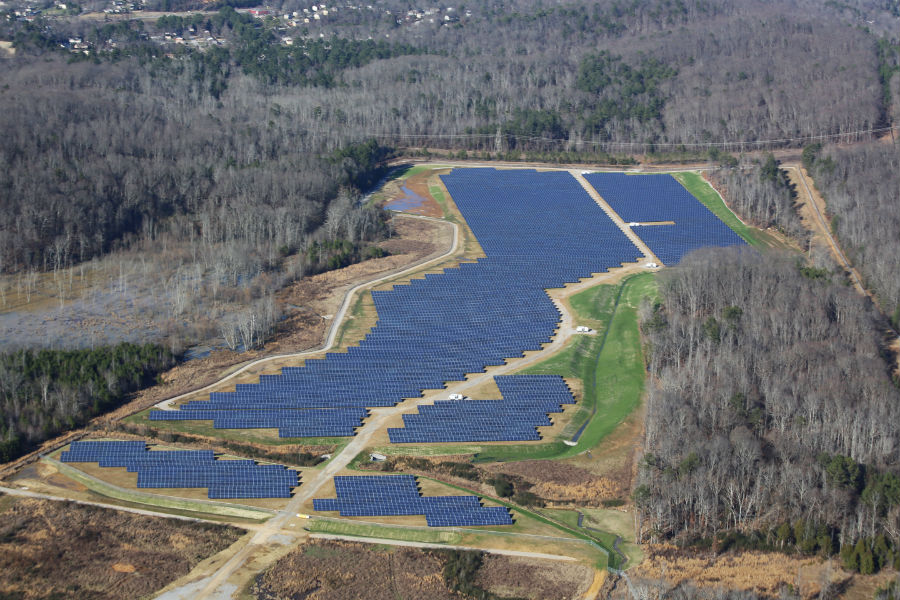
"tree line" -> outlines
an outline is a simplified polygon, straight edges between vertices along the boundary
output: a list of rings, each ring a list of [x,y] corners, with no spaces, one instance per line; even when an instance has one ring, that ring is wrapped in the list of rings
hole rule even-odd
[[[116,407],[124,402],[128,394],[153,382],[157,374],[173,365],[175,359],[167,349],[154,344],[138,345],[124,343],[116,346],[92,350],[40,351],[25,350],[0,354],[0,463],[9,461],[36,448],[43,441],[84,424],[91,418]]]
[[[882,317],[868,301],[843,284],[843,277],[800,265],[795,256],[761,255],[753,251],[700,251],[660,274],[661,302],[642,307],[642,327],[649,340],[651,385],[648,396],[644,456],[634,497],[640,513],[642,539],[692,541],[734,531],[757,536],[751,545],[826,555],[840,553],[846,567],[868,572],[900,563],[900,465],[897,460],[900,436],[894,424],[900,419],[900,395],[880,347]]]
[[[745,220],[757,227],[765,229],[773,226],[792,238],[803,241],[808,237],[808,233],[802,223],[796,210],[796,191],[789,182],[786,172],[780,168],[773,155],[769,154],[761,161],[743,158],[726,168],[720,168],[711,175],[717,189],[728,198],[730,206]]]
[[[98,25],[83,21],[0,22],[0,36],[15,40],[18,51],[0,77],[3,139],[0,155],[8,169],[0,176],[0,189],[9,208],[0,219],[0,270],[54,269],[128,246],[130,236],[150,231],[195,229],[203,235],[254,247],[243,254],[270,261],[278,248],[304,246],[323,223],[325,211],[343,185],[358,187],[374,179],[348,174],[347,163],[366,164],[367,158],[348,154],[335,163],[332,154],[376,138],[380,146],[401,143],[484,152],[629,152],[644,144],[697,144],[850,132],[882,123],[887,113],[883,79],[892,75],[888,42],[829,17],[829,8],[811,14],[797,7],[722,1],[710,2],[591,3],[548,9],[535,2],[489,4],[459,27],[387,25],[378,19],[333,24],[326,37],[316,37],[317,24],[287,47],[272,24],[227,7],[198,17],[165,17],[154,24],[135,21]],[[149,41],[149,32],[205,27],[228,43],[211,48],[167,47]],[[73,35],[95,42],[90,55],[73,55],[58,47]],[[810,54],[819,57],[816,69],[807,64]]]
[[[890,316],[895,328],[900,327],[900,280],[897,276],[897,266],[900,262],[900,213],[897,209],[897,194],[900,189],[900,155],[895,144],[867,144],[852,148],[831,147],[824,149],[819,145],[809,146],[803,151],[804,163],[825,199],[833,230],[849,260],[856,266],[865,279],[864,285],[874,292],[884,312]]]

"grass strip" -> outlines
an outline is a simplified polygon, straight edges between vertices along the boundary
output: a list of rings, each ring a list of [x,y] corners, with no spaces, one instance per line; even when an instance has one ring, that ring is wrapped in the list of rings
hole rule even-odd
[[[203,436],[223,440],[272,446],[297,445],[297,444],[310,445],[342,446],[348,443],[349,439],[344,437],[296,438],[279,438],[277,429],[218,429],[214,428],[211,421],[188,421],[184,420],[164,421],[150,421],[148,412],[159,409],[150,408],[125,418],[123,422],[144,426],[153,431],[145,434],[166,442],[166,433],[175,436],[179,434]],[[179,442],[176,437],[170,441]]]
[[[128,490],[101,481],[85,474],[73,467],[54,460],[52,464],[63,474],[84,485],[92,492],[101,496],[112,498],[135,505],[157,509],[177,511],[186,511],[199,515],[209,514],[261,522],[271,517],[274,511],[268,511],[264,510],[212,502],[208,503],[185,499],[181,499]]]
[[[569,446],[560,441],[545,444],[492,446],[484,448],[474,459],[478,462],[501,462],[518,460],[560,458],[576,455],[592,448],[617,427],[640,404],[646,373],[637,321],[637,309],[642,298],[657,294],[653,273],[643,273],[626,278],[619,286],[599,286],[601,290],[592,288],[572,297],[570,302],[577,318],[590,320],[596,323],[609,322],[603,336],[580,336],[563,351],[541,363],[522,371],[529,374],[556,374],[582,379],[584,398],[581,411],[571,423],[580,425],[589,420],[576,446]],[[619,304],[610,308],[610,298],[615,298],[621,292]]]
[[[501,505],[522,515],[554,528],[573,537],[595,546],[603,555],[602,568],[619,568],[613,563],[616,553],[611,551],[615,538],[614,534],[603,534],[609,539],[608,543],[604,540],[596,536],[569,525],[562,521],[551,518],[499,498],[484,494],[484,493],[421,475],[420,477],[469,494],[475,495]],[[503,534],[503,531],[496,531],[492,533]]]
[[[672,174],[687,190],[736,233],[752,246],[760,249],[779,248],[789,247],[775,237],[759,229],[744,224],[725,203],[713,187],[697,172],[679,172]]]
[[[312,532],[367,538],[378,538],[405,541],[452,545],[458,544],[461,539],[461,534],[453,530],[417,528],[412,526],[406,527],[374,523],[331,519],[327,517],[314,516],[311,520],[308,529]]]

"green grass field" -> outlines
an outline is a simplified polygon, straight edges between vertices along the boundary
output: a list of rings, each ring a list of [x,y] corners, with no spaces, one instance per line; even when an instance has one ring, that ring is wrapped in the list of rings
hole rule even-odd
[[[596,509],[580,508],[580,512],[584,515],[582,527],[578,527],[578,511],[565,509],[542,509],[542,513],[550,516],[554,519],[564,523],[574,529],[578,530],[595,537],[603,547],[612,548],[617,536],[621,538],[619,545],[619,550],[626,555],[628,567],[637,564],[643,559],[643,555],[638,544],[626,541],[634,538],[634,534],[632,516],[617,510],[607,509]],[[611,561],[615,569],[622,565],[615,565],[620,558],[613,553]]]
[[[759,249],[778,248],[787,248],[783,242],[774,236],[762,230],[746,225],[728,208],[715,190],[696,172],[677,172],[672,175],[693,195],[721,220],[745,240],[749,244]]]
[[[427,164],[425,165],[415,165],[411,166],[398,175],[398,179],[405,179],[419,173],[436,170],[451,168],[446,165],[437,165]]]
[[[545,361],[523,371],[532,374],[555,374],[582,379],[584,396],[580,410],[565,433],[572,433],[588,419],[588,423],[575,446],[564,445],[561,440],[539,445],[511,445],[487,447],[475,457],[477,462],[490,462],[532,459],[562,458],[575,455],[592,448],[617,427],[639,405],[644,388],[645,370],[637,321],[637,309],[643,297],[656,295],[656,285],[653,273],[645,273],[627,278],[618,286],[605,285],[589,289],[572,297],[571,302],[577,321],[597,325],[608,323],[596,336],[579,336],[561,352]]]

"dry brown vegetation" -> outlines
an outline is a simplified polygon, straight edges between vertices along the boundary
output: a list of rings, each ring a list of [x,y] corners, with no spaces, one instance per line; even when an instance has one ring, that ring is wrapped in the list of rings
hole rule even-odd
[[[200,561],[227,548],[242,535],[242,531],[232,527],[150,517],[56,501],[0,498],[0,568],[0,596],[25,599],[56,597],[90,600],[137,598],[150,594],[189,572]]]
[[[836,561],[824,561],[819,558],[787,556],[779,553],[749,552],[716,556],[713,552],[705,556],[694,551],[682,551],[670,545],[645,545],[646,560],[629,572],[637,580],[664,580],[673,585],[688,583],[702,587],[736,589],[755,592],[761,596],[777,597],[783,588],[790,586],[803,598],[818,598],[825,586],[841,589],[852,576],[840,569]]]
[[[463,598],[448,589],[442,577],[443,562],[438,557],[425,551],[411,548],[393,548],[338,541],[322,540],[306,544],[290,553],[257,578],[253,591],[260,600],[272,600],[286,598],[301,598],[309,600],[338,600],[364,598],[368,600],[455,600]]]
[[[433,176],[434,171],[425,171],[413,175],[402,181],[390,181],[385,186],[383,192],[392,198],[382,206],[390,209],[397,199],[405,199],[406,194],[401,187],[405,187],[417,197],[423,200],[420,205],[401,209],[405,212],[418,215],[434,217],[443,217],[443,211],[430,194],[428,183],[429,178]]]
[[[593,581],[594,575],[593,569],[579,563],[558,562],[498,555],[485,555],[476,580],[476,585],[496,595],[506,597],[527,598],[531,600],[569,600],[583,597]]]
[[[599,476],[586,469],[559,461],[543,460],[533,460],[493,465],[489,468],[493,471],[521,477],[533,486],[532,492],[545,499],[557,502],[573,502],[593,505],[605,500],[627,496],[628,490],[621,482],[607,477]]]
[[[303,351],[322,344],[328,322],[324,317],[334,315],[338,310],[347,291],[361,282],[403,268],[407,265],[423,259],[446,247],[440,225],[419,219],[400,218],[394,220],[395,236],[380,245],[391,255],[302,279],[290,285],[279,294],[278,299],[281,303],[304,308],[293,313],[281,324],[274,340],[268,343],[264,349],[240,353],[224,350],[213,352],[208,357],[182,363],[162,375],[163,384],[149,388],[139,393],[131,403],[108,415],[109,419],[116,420],[124,416],[149,407],[163,400],[212,383],[221,377],[225,371],[267,355]]]

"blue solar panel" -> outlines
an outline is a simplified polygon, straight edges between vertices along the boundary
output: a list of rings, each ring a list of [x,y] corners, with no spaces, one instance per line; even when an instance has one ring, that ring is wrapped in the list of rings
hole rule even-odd
[[[503,396],[503,400],[456,400],[436,401],[434,405],[419,406],[418,414],[403,414],[404,428],[388,428],[391,443],[420,443],[498,441],[529,441],[542,439],[536,427],[552,425],[548,413],[561,413],[563,404],[571,404],[575,401],[561,376],[545,375],[518,375],[514,376],[495,376],[495,381]]]
[[[429,527],[507,525],[514,523],[506,507],[483,507],[478,496],[441,496],[425,497],[421,496],[415,477],[410,475],[395,475],[391,476],[338,476],[334,478],[337,498],[313,499],[315,511],[339,511],[341,516],[403,516],[424,515]]]
[[[679,262],[687,252],[704,247],[722,247],[746,244],[744,240],[726,225],[689,192],[671,175],[628,175],[620,173],[592,173],[584,176],[587,180],[613,209],[627,222],[647,223],[673,221],[675,225],[655,225],[635,227],[634,231],[663,263],[671,265]]]
[[[465,380],[465,374],[481,372],[550,343],[561,317],[545,291],[639,259],[642,254],[569,173],[526,170],[457,169],[441,177],[487,257],[415,279],[388,291],[371,292],[379,321],[358,346],[306,361],[303,367],[283,368],[281,375],[262,375],[258,384],[237,384],[234,392],[213,392],[208,400],[190,402],[177,411],[151,411],[151,420],[209,420],[218,428],[277,427],[281,437],[352,436],[367,415],[365,407],[392,406],[406,398],[419,397],[425,389],[443,389],[448,382]],[[534,427],[517,427],[511,439],[540,439]]]
[[[293,489],[299,485],[299,473],[295,470],[272,464],[261,465],[252,460],[217,460],[211,450],[179,451],[149,451],[144,441],[78,441],[71,444],[68,450],[61,453],[60,460],[65,463],[96,462],[102,467],[126,467],[129,472],[137,472],[137,488],[208,488],[208,498],[290,498]]]

